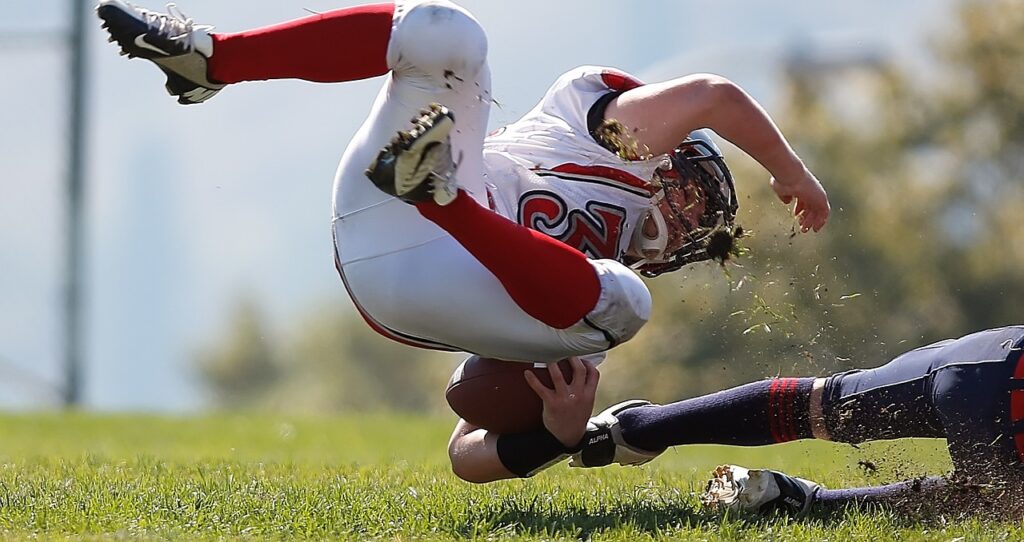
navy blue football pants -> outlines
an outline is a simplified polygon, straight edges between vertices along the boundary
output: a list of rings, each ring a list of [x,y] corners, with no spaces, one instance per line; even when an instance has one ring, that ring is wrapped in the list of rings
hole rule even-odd
[[[947,340],[910,351],[875,369],[851,371],[834,375],[826,380],[822,404],[825,423],[835,442],[857,443],[872,440],[918,437],[946,438],[958,476],[985,477],[994,474],[993,469],[1018,468],[1024,461],[1024,365],[1020,354],[1024,346],[1024,326],[1012,326],[979,332],[957,339]]]

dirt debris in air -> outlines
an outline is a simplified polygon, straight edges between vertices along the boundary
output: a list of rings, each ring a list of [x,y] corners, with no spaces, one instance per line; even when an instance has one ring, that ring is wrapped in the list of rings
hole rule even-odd
[[[914,471],[918,466],[906,458],[896,460],[900,463],[895,467],[881,463],[891,463],[893,457],[876,462],[866,459],[858,460],[857,466],[871,477],[877,476],[883,468],[897,480],[908,480],[904,491],[885,498],[880,502],[861,503],[858,507],[867,508],[880,507],[894,511],[913,521],[945,523],[966,519],[977,519],[1001,522],[1024,522],[1024,466],[995,463],[961,466],[961,471],[944,476],[910,476],[903,470]],[[825,509],[826,515],[831,510]]]
[[[951,520],[973,518],[997,521],[1018,522],[1024,520],[1024,477],[1019,473],[1004,472],[997,477],[982,482],[964,479],[955,475],[941,478],[916,478],[910,491],[893,505],[893,509],[923,521],[934,520],[944,522]]]
[[[624,160],[633,161],[647,160],[653,158],[650,149],[638,141],[626,126],[616,119],[605,119],[593,132],[593,136],[598,143]],[[724,266],[726,261],[746,255],[747,249],[736,241],[750,235],[741,225],[734,228],[718,227],[711,232],[706,243],[707,254],[715,261]],[[706,233],[707,229],[702,229],[700,233]]]
[[[615,154],[623,160],[636,161],[650,159],[653,155],[647,147],[641,145],[629,131],[627,127],[617,120],[613,119],[606,119],[594,130],[593,135],[598,143]]]

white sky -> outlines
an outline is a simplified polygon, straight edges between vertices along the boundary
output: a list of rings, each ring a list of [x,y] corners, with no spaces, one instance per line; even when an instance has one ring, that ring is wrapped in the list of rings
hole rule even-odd
[[[95,23],[89,30],[88,240],[86,404],[96,409],[193,410],[203,404],[189,364],[193,353],[223,330],[233,301],[243,295],[254,295],[277,323],[285,324],[317,304],[347,302],[333,267],[329,226],[332,178],[343,147],[362,119],[381,81],[328,85],[292,81],[244,84],[229,88],[206,105],[184,108],[165,95],[162,75],[145,61],[125,61]],[[731,77],[770,105],[778,58],[794,49],[878,52],[905,61],[920,61],[925,37],[947,22],[950,0],[823,2],[808,0],[772,1],[592,0],[464,1],[489,31],[495,97],[504,105],[492,114],[493,126],[512,120],[530,108],[557,75],[580,64],[610,64],[653,80],[696,71],[711,71]],[[6,5],[0,28],[0,281],[0,405],[47,406],[45,390],[13,374],[27,372],[53,382],[59,381],[63,154],[66,92],[65,55],[51,33],[65,26],[67,1],[17,0]],[[305,8],[322,11],[355,3],[320,0],[181,0],[182,10],[198,21],[230,32],[302,16]],[[34,42],[8,39],[29,31],[43,31],[45,39]]]

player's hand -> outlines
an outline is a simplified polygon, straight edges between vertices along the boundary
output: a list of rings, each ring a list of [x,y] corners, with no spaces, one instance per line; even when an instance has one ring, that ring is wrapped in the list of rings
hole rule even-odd
[[[550,433],[568,448],[575,448],[585,433],[588,421],[593,411],[597,386],[600,375],[595,365],[587,361],[581,360],[577,357],[572,357],[568,359],[572,369],[572,382],[567,383],[557,363],[549,363],[548,368],[554,388],[548,388],[530,371],[525,371],[524,375],[528,384],[543,401],[543,423]]]
[[[830,213],[830,206],[827,195],[821,184],[812,173],[804,169],[803,173],[793,178],[784,178],[773,177],[770,182],[773,189],[783,203],[788,204],[796,200],[794,214],[797,218],[802,232],[819,231],[826,223]]]

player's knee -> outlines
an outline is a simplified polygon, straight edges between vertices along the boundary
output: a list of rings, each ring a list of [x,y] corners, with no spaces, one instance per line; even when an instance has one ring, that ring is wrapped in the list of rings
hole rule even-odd
[[[400,75],[407,73],[417,77],[425,77],[427,83],[443,88],[452,88],[456,83],[474,80],[486,62],[487,40],[485,32],[476,19],[464,9],[444,0],[428,0],[396,12],[396,23],[393,30],[388,52],[389,65]]]
[[[450,445],[448,451],[451,468],[454,475],[463,481],[476,484],[482,484],[492,482],[502,478],[489,469],[481,468],[480,462],[467,458],[465,454],[458,453],[457,450]]]
[[[637,274],[619,262],[607,259],[590,261],[598,274],[601,287],[600,297],[595,307],[587,316],[588,322],[601,329],[613,337],[616,343],[621,343],[629,340],[644,326],[651,316],[652,300],[650,292]]]
[[[447,450],[450,463],[453,474],[464,481],[472,483],[486,483],[494,480],[486,471],[480,468],[480,462],[472,452],[473,448],[472,444],[468,442],[469,436],[475,430],[464,422],[460,421],[450,439]]]
[[[451,461],[451,466],[453,474],[460,479],[466,482],[477,484],[485,484],[494,480],[482,476],[482,474],[472,467],[454,457],[450,457]]]

